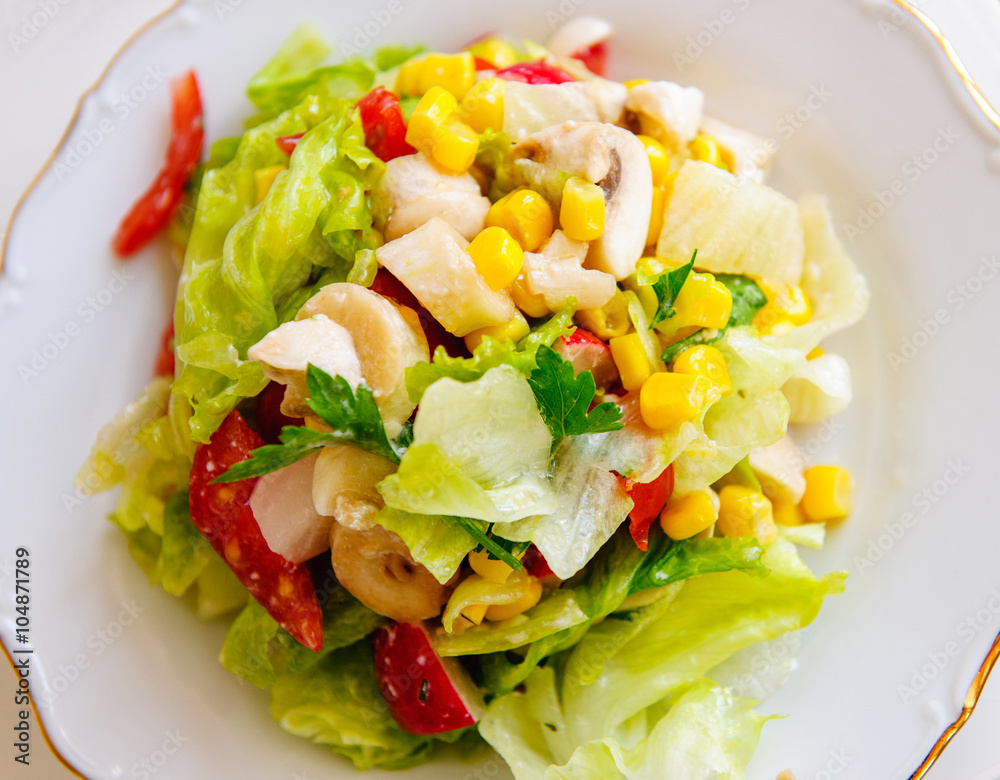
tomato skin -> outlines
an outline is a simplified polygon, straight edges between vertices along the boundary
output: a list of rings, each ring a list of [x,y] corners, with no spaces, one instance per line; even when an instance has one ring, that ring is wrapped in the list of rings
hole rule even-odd
[[[558,84],[575,81],[571,75],[561,69],[540,60],[533,62],[518,63],[497,72],[496,76],[502,79],[530,84]]]
[[[532,576],[541,579],[554,574],[543,555],[534,544],[530,544],[521,559],[522,564],[527,572]]]
[[[300,426],[304,424],[303,419],[289,417],[282,413],[280,408],[284,394],[285,386],[272,380],[256,398],[256,410],[257,430],[266,443],[278,443],[281,430],[286,426]]]
[[[174,325],[172,317],[162,333],[158,352],[154,364],[154,376],[173,376],[175,372],[174,337]]]
[[[406,142],[405,138],[407,129],[400,106],[399,98],[392,92],[382,87],[377,87],[359,100],[358,107],[367,145],[377,157],[385,163],[398,157],[415,153],[416,149]]]
[[[572,54],[572,58],[580,60],[592,73],[605,78],[607,71],[608,50],[606,42],[602,41],[580,50]]]
[[[287,154],[291,155],[300,140],[301,140],[305,133],[302,133],[275,138],[275,142],[278,147]]]
[[[443,346],[450,357],[468,357],[470,354],[463,340],[450,333],[425,309],[411,292],[394,276],[384,268],[380,268],[370,289],[385,297],[393,300],[400,305],[413,309],[417,313],[432,356],[438,346]]]
[[[202,103],[197,79],[193,71],[188,71],[185,75],[170,82],[172,105],[172,132],[164,163],[152,185],[136,202],[121,223],[113,240],[113,249],[122,258],[129,257],[142,248],[166,226],[182,199],[186,183],[201,157],[204,139]]]
[[[674,464],[670,464],[660,476],[648,483],[642,483],[619,477],[623,482],[626,492],[633,500],[634,506],[629,516],[630,524],[630,532],[638,548],[644,551],[648,550],[648,540],[649,530],[653,522],[658,516],[672,494],[674,486]]]
[[[225,484],[211,482],[236,463],[247,459],[252,451],[264,442],[252,431],[237,411],[232,411],[207,443],[199,445],[195,454],[189,482],[191,519],[241,582],[274,619],[302,644],[317,652],[323,647],[323,631],[322,614],[309,570],[305,564],[294,564],[270,550],[260,530],[249,503],[257,478]]]

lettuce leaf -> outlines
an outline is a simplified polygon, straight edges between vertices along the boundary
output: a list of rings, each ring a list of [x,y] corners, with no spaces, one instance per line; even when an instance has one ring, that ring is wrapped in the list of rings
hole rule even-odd
[[[166,592],[178,596],[183,595],[198,578],[208,565],[212,557],[216,555],[210,544],[192,522],[189,513],[188,491],[182,491],[175,494],[165,505],[162,544],[158,564],[161,584]]]
[[[826,353],[808,361],[783,384],[782,391],[789,403],[790,411],[789,422],[803,424],[819,422],[842,411],[849,405],[853,395],[850,366],[842,356],[831,353]]]

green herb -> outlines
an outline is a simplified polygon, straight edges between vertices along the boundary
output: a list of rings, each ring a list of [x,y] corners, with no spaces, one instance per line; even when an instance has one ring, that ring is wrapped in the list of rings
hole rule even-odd
[[[477,550],[485,549],[491,558],[502,560],[518,572],[523,569],[522,563],[515,557],[514,552],[521,545],[491,536],[492,524],[484,532],[477,521],[467,518],[455,517],[455,521],[472,537],[478,542]]]
[[[735,485],[749,488],[762,493],[761,485],[750,465],[749,458],[749,454],[736,464],[731,471],[718,480],[713,486],[717,493],[724,487],[730,485]]]
[[[281,444],[264,446],[254,450],[248,460],[235,464],[213,482],[232,482],[264,475],[293,464],[325,446],[352,445],[395,463],[399,463],[401,453],[405,448],[407,434],[401,434],[402,439],[392,443],[388,440],[372,391],[366,385],[359,385],[355,395],[346,379],[340,376],[333,377],[310,363],[307,368],[308,406],[333,430],[329,432],[315,431],[304,426],[284,426],[280,435]]]
[[[692,271],[697,254],[695,249],[690,261],[686,264],[675,269],[663,273],[652,283],[652,288],[657,297],[657,309],[648,328],[653,329],[660,323],[676,314],[674,306],[677,298],[684,284]]]
[[[528,379],[535,396],[539,411],[555,439],[570,435],[578,435],[614,431],[624,427],[619,421],[624,414],[616,404],[608,402],[600,404],[587,413],[596,393],[596,385],[593,375],[589,370],[576,375],[572,364],[548,346],[540,346],[536,356],[536,365]]]
[[[671,362],[687,348],[700,344],[709,344],[718,341],[729,328],[752,325],[754,317],[767,302],[766,297],[757,283],[748,277],[730,274],[716,274],[715,278],[729,289],[732,297],[732,307],[729,319],[722,329],[703,329],[667,347],[661,356],[662,361]]]

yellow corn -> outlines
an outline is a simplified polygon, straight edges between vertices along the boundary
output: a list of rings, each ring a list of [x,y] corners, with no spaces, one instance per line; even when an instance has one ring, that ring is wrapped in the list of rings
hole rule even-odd
[[[773,518],[776,524],[780,526],[790,527],[799,526],[809,521],[799,505],[787,500],[783,501],[779,500],[773,502]]]
[[[474,55],[492,64],[498,69],[503,69],[516,64],[519,58],[517,50],[512,45],[500,38],[493,36],[468,47],[468,51]]]
[[[514,570],[504,561],[490,558],[487,551],[469,552],[469,563],[474,572],[486,579],[497,584],[503,584]]]
[[[436,163],[451,173],[465,173],[474,163],[479,144],[479,136],[471,127],[456,119],[448,121],[435,136],[431,156]]]
[[[810,351],[807,355],[807,360],[812,360],[820,357],[824,355],[825,353],[821,347],[817,346]]]
[[[771,504],[766,497],[751,488],[738,485],[728,485],[719,492],[720,506],[717,528],[726,537],[734,538],[755,537],[764,545],[770,544],[777,537],[777,530],[773,517]]]
[[[554,220],[552,210],[545,198],[536,192],[525,188],[512,192],[492,205],[487,215],[486,222],[487,227],[502,227],[510,233],[526,252],[535,252],[546,239],[550,237],[554,228]]]
[[[564,185],[560,210],[560,225],[568,238],[578,241],[591,241],[598,238],[603,233],[605,224],[605,207],[604,192],[598,185],[590,183],[578,177],[573,176],[568,179]]]
[[[403,96],[420,94],[420,80],[424,58],[420,57],[409,60],[402,64],[398,73],[394,87],[394,91],[398,94]]]
[[[762,282],[761,286],[769,302],[754,316],[753,324],[763,333],[768,333],[777,327],[784,328],[806,324],[812,318],[812,308],[811,303],[801,287],[794,285],[788,285],[782,290],[777,290]]]
[[[256,170],[254,175],[256,187],[255,205],[259,204],[263,201],[277,176],[282,172],[288,169],[282,165],[278,165]]]
[[[489,326],[473,331],[464,337],[465,343],[470,352],[479,346],[485,336],[489,336],[499,339],[506,339],[514,343],[519,341],[528,335],[530,328],[524,317],[519,313],[510,322],[499,325]]]
[[[650,82],[650,79],[646,78],[639,78],[625,81],[624,84],[628,90],[629,89]]]
[[[700,134],[687,146],[693,159],[699,161],[706,162],[717,167],[727,170],[729,169],[726,159],[726,154],[715,139],[708,135]]]
[[[691,273],[682,288],[675,301],[675,316],[664,321],[657,329],[669,336],[681,329],[694,326],[708,328],[723,328],[728,322],[732,306],[732,296],[728,288],[709,274]]]
[[[651,216],[647,232],[646,242],[646,246],[651,246],[657,243],[663,227],[667,200],[667,192],[665,187],[659,186],[654,186],[653,190]]]
[[[501,227],[494,226],[486,228],[477,235],[468,246],[467,250],[479,272],[493,290],[498,291],[513,283],[520,272],[524,259],[524,253],[520,245],[507,230]]]
[[[528,593],[518,600],[510,604],[498,605],[490,605],[486,611],[486,619],[495,622],[506,620],[521,614],[536,605],[540,600],[542,593],[542,586],[539,580],[533,577],[530,580]]]
[[[652,176],[652,180],[654,187],[658,187],[664,184],[670,168],[670,158],[669,153],[666,149],[660,142],[649,136],[645,135],[637,135],[638,139],[642,142],[651,166]]]
[[[418,79],[418,92],[425,93],[434,87],[444,88],[458,99],[462,99],[475,82],[475,68],[474,57],[469,51],[457,54],[430,53],[423,58]]]
[[[658,372],[649,377],[642,386],[640,393],[640,413],[646,425],[655,430],[666,430],[675,428],[684,422],[692,420],[699,414],[706,402],[712,389],[712,383],[707,377],[695,375],[663,372]]]
[[[623,386],[628,392],[644,387],[654,369],[645,351],[637,333],[610,338],[609,344],[613,359],[619,372]]]
[[[463,608],[460,615],[475,625],[481,624],[488,610],[488,605],[482,604],[473,604]]]
[[[474,161],[480,137],[467,125],[455,118],[457,102],[452,94],[437,85],[426,92],[417,105],[411,117],[407,128],[406,141],[430,157],[441,167],[452,173],[465,173]]]
[[[851,512],[853,489],[850,473],[846,469],[836,466],[824,465],[811,467],[805,471],[806,487],[800,506],[809,520],[813,522],[831,522],[843,519]]]
[[[711,527],[716,522],[717,514],[710,495],[705,491],[698,491],[681,496],[672,498],[663,509],[659,518],[662,529],[671,539],[680,540],[692,537]]]
[[[453,95],[442,88],[438,87],[430,90],[421,98],[411,115],[407,126],[406,141],[412,145],[423,150],[430,148],[435,134],[454,113],[457,109],[458,104]]]
[[[515,305],[525,314],[530,317],[536,318],[544,316],[550,313],[550,309],[546,303],[544,295],[529,292],[526,287],[524,277],[520,276],[510,287],[509,291]]]
[[[705,376],[720,390],[723,398],[732,392],[732,385],[731,380],[724,357],[720,351],[714,347],[707,345],[701,345],[685,349],[674,361],[672,369],[675,373],[690,374]]]
[[[503,125],[504,109],[504,81],[497,78],[487,78],[476,83],[463,97],[458,109],[458,117],[470,126],[478,133],[483,133],[489,128],[496,130],[501,130]]]
[[[575,320],[578,325],[604,340],[624,336],[628,331],[631,325],[628,313],[628,302],[623,291],[617,289],[612,298],[602,308],[581,310],[576,313]]]

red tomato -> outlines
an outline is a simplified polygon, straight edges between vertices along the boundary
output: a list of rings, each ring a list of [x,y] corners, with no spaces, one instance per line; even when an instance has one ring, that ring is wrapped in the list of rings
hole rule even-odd
[[[298,143],[304,135],[306,133],[299,133],[294,135],[282,136],[275,139],[276,145],[287,154],[291,155]]]
[[[144,246],[161,230],[165,227],[182,199],[185,185],[201,156],[203,145],[203,119],[201,97],[194,71],[190,71],[170,83],[172,102],[172,133],[164,164],[152,185],[137,201],[121,223],[113,240],[113,246],[118,256],[125,257],[133,254]]]
[[[650,526],[658,516],[673,492],[674,482],[674,469],[671,463],[660,476],[648,483],[642,483],[619,477],[624,483],[625,490],[635,503],[630,516],[630,532],[638,548],[644,551],[648,549],[648,537]]]
[[[284,394],[285,386],[272,380],[256,398],[256,410],[257,428],[263,439],[269,443],[277,443],[282,428],[286,426],[300,426],[304,424],[303,418],[291,418],[282,413],[280,408]]]
[[[541,61],[519,63],[497,72],[497,77],[507,80],[533,84],[557,84],[569,82],[576,80],[572,76],[561,69]]]
[[[398,157],[414,153],[416,151],[405,139],[407,129],[400,107],[399,98],[392,92],[382,87],[377,87],[361,99],[358,105],[361,120],[365,135],[366,144],[382,161],[387,162]]]
[[[607,62],[608,52],[606,42],[600,42],[580,50],[571,55],[574,58],[582,61],[589,70],[597,75],[604,77],[607,71]]]
[[[543,555],[533,543],[527,549],[521,559],[522,564],[527,572],[532,576],[540,579],[554,574]]]
[[[317,652],[323,647],[322,614],[310,573],[305,564],[294,564],[269,549],[248,502],[257,478],[225,484],[211,482],[236,463],[247,459],[251,451],[262,445],[262,439],[252,431],[237,411],[232,411],[207,443],[199,445],[196,451],[190,477],[190,518],[241,582],[274,619],[302,644]]]
[[[154,376],[173,376],[175,372],[174,337],[174,325],[172,317],[162,334],[158,353],[154,365]]]
[[[493,63],[485,59],[478,57],[474,57],[475,71],[496,70],[496,65]]]
[[[417,313],[432,356],[437,346],[443,346],[448,354],[453,357],[468,357],[469,353],[463,340],[450,333],[423,307],[412,293],[394,276],[384,268],[380,268],[370,289],[402,305],[412,309]]]

